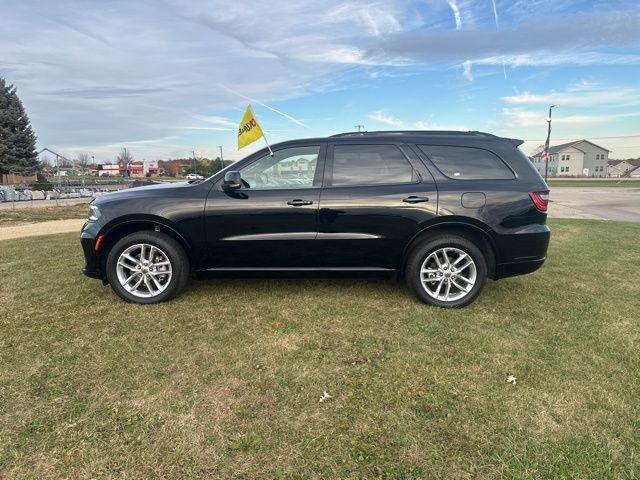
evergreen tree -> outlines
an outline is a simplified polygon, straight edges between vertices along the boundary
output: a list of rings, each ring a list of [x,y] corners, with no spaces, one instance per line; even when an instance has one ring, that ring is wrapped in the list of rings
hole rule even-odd
[[[215,159],[210,162],[209,166],[208,175],[213,175],[222,169],[222,163],[220,159],[220,157],[216,157]]]
[[[2,175],[10,173],[21,175],[32,175],[40,170],[41,166],[38,161],[37,154],[35,149],[36,137],[32,130],[29,119],[13,85],[7,86],[4,79],[0,77],[0,184],[2,180]]]
[[[32,189],[38,191],[51,191],[55,188],[53,186],[42,173],[37,173],[36,177],[37,181],[33,184]]]

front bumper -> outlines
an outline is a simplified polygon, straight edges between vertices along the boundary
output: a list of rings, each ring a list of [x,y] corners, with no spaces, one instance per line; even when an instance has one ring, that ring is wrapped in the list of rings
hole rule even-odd
[[[85,266],[82,270],[85,275],[92,278],[103,279],[103,274],[101,270],[101,259],[99,253],[94,250],[95,242],[97,238],[97,232],[98,226],[91,222],[87,222],[83,227],[81,233],[80,240],[85,259]]]

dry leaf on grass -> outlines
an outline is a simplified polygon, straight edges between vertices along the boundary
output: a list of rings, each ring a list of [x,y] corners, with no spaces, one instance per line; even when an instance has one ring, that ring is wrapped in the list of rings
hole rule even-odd
[[[319,401],[321,403],[327,400],[332,398],[332,397],[326,390],[322,392],[324,393],[323,394]]]

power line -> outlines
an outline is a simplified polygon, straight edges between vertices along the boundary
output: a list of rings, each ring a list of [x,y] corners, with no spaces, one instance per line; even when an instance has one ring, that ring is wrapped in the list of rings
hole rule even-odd
[[[587,137],[590,139],[595,139],[593,140],[602,139],[610,139],[631,138],[640,138],[640,134],[637,134],[633,135],[612,136],[600,137]],[[558,138],[555,140],[573,140],[576,138],[580,138],[578,137],[568,137],[566,138]],[[546,139],[524,139],[524,141],[543,141]]]

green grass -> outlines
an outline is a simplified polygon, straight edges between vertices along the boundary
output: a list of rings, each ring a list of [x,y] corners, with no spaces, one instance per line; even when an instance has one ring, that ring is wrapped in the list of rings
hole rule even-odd
[[[555,179],[549,179],[547,182],[550,187],[559,187],[563,186],[570,187],[623,187],[640,188],[640,180],[630,179],[613,179],[591,180],[569,179],[565,180]]]
[[[56,206],[58,207],[32,207],[0,210],[0,227],[30,223],[34,223],[53,220],[60,220],[82,218],[87,218],[89,208],[88,203],[81,203],[83,204]]]
[[[443,310],[420,305],[402,284],[384,280],[348,279],[273,279],[192,281],[183,295],[171,303],[139,307],[119,301],[107,286],[81,276],[82,259],[77,234],[0,242],[0,478],[299,478],[316,476],[323,478],[638,478],[640,451],[640,224],[591,221],[555,220],[548,262],[536,274],[489,283],[479,301],[465,310]],[[516,386],[505,383],[508,373],[517,376]],[[333,398],[319,403],[325,389]]]

